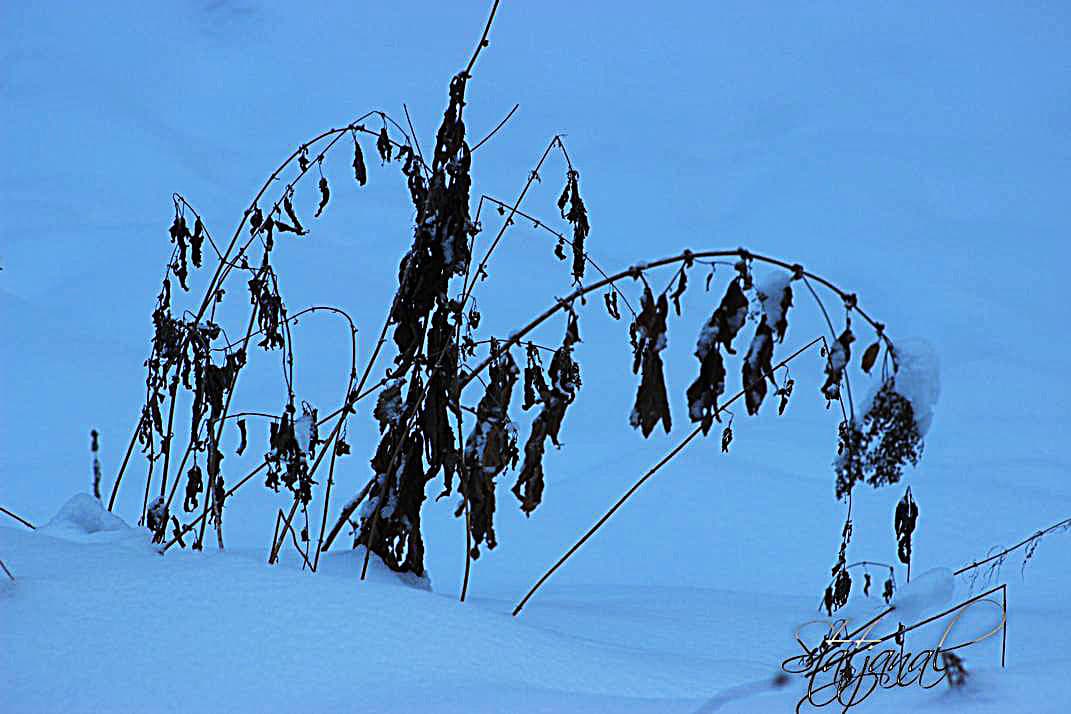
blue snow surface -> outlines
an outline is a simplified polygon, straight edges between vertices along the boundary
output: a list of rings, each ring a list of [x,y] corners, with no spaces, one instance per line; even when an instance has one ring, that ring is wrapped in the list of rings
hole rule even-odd
[[[837,412],[820,394],[824,361],[815,348],[789,365],[796,389],[782,417],[771,394],[756,419],[737,408],[729,454],[721,453],[719,426],[650,479],[514,619],[508,614],[519,597],[628,487],[690,431],[684,392],[696,374],[695,340],[733,272],[723,265],[705,292],[706,266],[696,266],[663,351],[674,429],[645,439],[628,424],[636,387],[626,319],[610,320],[597,292],[580,311],[582,391],[565,418],[561,449],[547,449],[545,502],[526,519],[510,493],[514,471],[498,477],[497,547],[474,563],[468,603],[457,603],[466,546],[455,495],[435,503],[441,484],[430,484],[423,514],[431,592],[404,587],[378,568],[364,584],[345,534],[311,576],[288,544],[278,568],[265,565],[277,511],[290,501],[253,480],[227,502],[224,552],[154,554],[139,521],[146,467],[136,450],[111,520],[80,494],[91,487],[90,429],[99,430],[106,496],[137,419],[176,190],[197,207],[217,241],[226,242],[261,184],[302,141],[380,108],[405,125],[405,103],[425,154],[432,149],[452,76],[467,63],[487,16],[488,3],[119,3],[4,3],[0,9],[0,328],[0,505],[43,527],[35,533],[0,514],[0,557],[16,578],[0,588],[0,711],[31,712],[343,709],[353,711],[792,711],[807,687],[800,676],[775,691],[768,685],[783,659],[798,654],[794,628],[814,617],[839,545],[846,505],[833,497]],[[897,561],[892,512],[908,484],[920,508],[912,573],[963,566],[1071,515],[1067,299],[1071,150],[1071,14],[1066,3],[521,3],[504,1],[469,86],[465,120],[472,141],[486,134],[518,103],[516,115],[474,157],[474,192],[513,202],[553,135],[562,134],[592,220],[587,249],[605,271],[691,251],[739,248],[799,263],[845,289],[897,340],[922,339],[940,358],[940,395],[921,464],[894,487],[856,489],[849,560]],[[357,188],[346,147],[324,160],[333,200],[317,220],[315,181],[302,183],[294,202],[311,234],[279,237],[273,258],[290,312],[315,303],[344,306],[359,326],[358,368],[372,351],[412,236],[412,207],[397,165],[382,167],[367,139],[368,186]],[[1071,535],[1049,534],[1022,572],[1020,549],[990,582],[1008,582],[1007,668],[1001,670],[999,637],[966,648],[967,687],[878,691],[855,711],[1066,712],[1071,638]],[[557,261],[549,234],[518,218],[474,292],[484,338],[508,335],[573,289],[568,262]],[[313,314],[294,327],[296,394],[328,413],[340,403],[349,365],[347,329],[337,318]],[[339,460],[330,516],[367,481],[378,432],[366,400],[347,429],[353,455]],[[286,400],[278,353],[256,352],[237,386],[236,408],[279,414]],[[552,153],[520,208],[565,233],[555,203],[565,181],[565,163]],[[776,360],[829,330],[809,294],[800,285]],[[257,465],[267,447],[267,422],[250,418],[250,449],[236,457],[237,429],[226,430],[224,476],[231,482]],[[240,335],[249,311],[244,278],[232,277],[218,317],[230,336]],[[206,263],[175,303],[194,307],[214,266],[206,244]],[[485,207],[475,254],[481,257],[505,218]],[[557,317],[531,335],[540,344],[559,344],[565,324]],[[857,400],[874,387],[854,357],[850,375]],[[860,617],[878,607],[856,585],[849,608]],[[838,299],[823,292],[838,333],[845,317]],[[739,388],[741,355],[729,360],[728,392]],[[874,337],[856,317],[856,356]],[[649,276],[657,292],[673,277],[667,268]],[[513,411],[524,439],[534,412]],[[323,485],[309,514],[317,532]],[[473,382],[463,400],[475,406],[482,390]],[[636,306],[640,283],[621,285]],[[394,356],[390,342],[374,381]],[[960,576],[953,598],[972,591]]]

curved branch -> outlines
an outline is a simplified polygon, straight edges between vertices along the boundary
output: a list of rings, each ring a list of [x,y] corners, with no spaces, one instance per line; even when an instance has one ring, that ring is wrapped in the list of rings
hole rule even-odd
[[[502,341],[501,348],[508,349],[519,344],[527,334],[558,312],[569,309],[574,301],[581,297],[625,278],[635,279],[650,270],[700,258],[707,258],[736,256],[777,266],[819,282],[843,299],[851,299],[853,303],[852,309],[877,331],[882,339],[889,345],[889,339],[882,324],[875,321],[855,302],[855,296],[847,293],[829,281],[801,268],[778,259],[749,252],[742,248],[732,250],[691,252],[687,250],[680,254],[643,264],[635,265],[601,280],[575,290],[521,328]],[[462,390],[477,374],[489,366],[493,357],[489,356],[458,382]]]
[[[471,78],[471,71],[477,59],[483,48],[487,47],[489,44],[488,38],[489,32],[499,5],[500,0],[494,0],[494,2],[482,35],[480,41],[475,49],[471,58],[463,73],[467,78]]]

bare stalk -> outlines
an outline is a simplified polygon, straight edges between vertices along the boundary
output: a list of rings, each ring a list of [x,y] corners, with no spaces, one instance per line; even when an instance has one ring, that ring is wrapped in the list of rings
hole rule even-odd
[[[36,527],[30,522],[5,508],[0,507],[0,512],[8,516],[24,525],[32,530],[36,530]]]
[[[572,555],[584,545],[643,484],[682,451],[703,431],[704,425],[700,424],[696,427],[680,442],[636,482],[610,508],[533,586],[511,613],[516,616],[535,593]],[[799,349],[758,378],[766,379],[776,371],[822,340],[818,337]],[[753,385],[748,385],[716,409],[716,413],[720,414],[746,393],[746,389]]]

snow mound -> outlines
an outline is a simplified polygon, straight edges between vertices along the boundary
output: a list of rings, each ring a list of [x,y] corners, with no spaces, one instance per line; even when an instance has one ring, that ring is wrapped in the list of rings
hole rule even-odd
[[[899,341],[894,345],[898,366],[898,370],[894,377],[896,392],[911,401],[920,435],[925,436],[932,422],[935,407],[941,392],[939,362],[935,349],[929,342],[918,338]]]
[[[125,534],[131,531],[130,527],[119,517],[105,510],[101,502],[86,493],[80,493],[70,498],[50,521],[39,531],[54,536],[83,538],[96,536]]]
[[[323,554],[317,570],[318,574],[352,579],[360,576],[365,556],[365,546],[354,549]],[[400,585],[420,590],[431,592],[432,588],[430,577],[427,572],[422,576],[418,576],[413,573],[396,573],[386,566],[380,558],[373,553],[369,559],[367,581],[390,585]]]
[[[949,568],[939,567],[926,571],[899,589],[891,602],[898,616],[903,622],[918,620],[935,613],[951,602],[955,588],[954,576]]]

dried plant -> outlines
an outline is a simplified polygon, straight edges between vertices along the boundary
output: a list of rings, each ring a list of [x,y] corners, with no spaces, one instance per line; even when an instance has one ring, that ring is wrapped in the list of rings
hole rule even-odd
[[[464,112],[474,64],[488,42],[497,0],[468,66],[453,75],[428,164],[415,140],[385,112],[373,111],[301,143],[258,190],[226,246],[217,245],[202,217],[176,193],[169,237],[173,247],[152,314],[154,333],[146,368],[145,397],[108,503],[111,510],[136,443],[148,462],[141,521],[151,530],[165,552],[197,528],[191,547],[202,548],[207,525],[213,525],[221,549],[224,506],[238,489],[262,472],[265,486],[288,497],[291,507],[279,509],[268,561],[275,562],[288,537],[310,570],[348,525],[365,554],[362,578],[373,553],[394,571],[425,573],[421,513],[429,484],[436,480],[439,499],[459,493],[455,512],[466,528],[466,591],[471,560],[495,546],[496,481],[510,469],[517,470],[512,491],[528,516],[544,501],[546,444],[561,448],[565,414],[580,394],[581,310],[590,294],[601,290],[609,319],[620,320],[622,304],[632,316],[628,333],[639,383],[629,421],[647,439],[659,424],[671,431],[671,393],[666,384],[662,354],[669,344],[670,302],[679,317],[691,270],[706,265],[709,291],[718,265],[732,268],[720,302],[695,339],[699,373],[685,394],[693,431],[630,490],[535,587],[561,565],[638,487],[726,414],[730,417],[720,437],[723,452],[733,440],[731,404],[743,397],[748,415],[758,414],[772,385],[782,415],[794,390],[787,364],[817,344],[826,345],[822,395],[842,408],[836,495],[849,498],[849,514],[829,596],[831,606],[845,601],[852,582],[845,556],[851,532],[850,495],[860,479],[877,486],[898,481],[903,463],[916,463],[922,447],[909,402],[895,390],[896,351],[883,327],[858,306],[856,297],[800,266],[740,248],[679,253],[607,275],[590,256],[590,212],[580,194],[579,176],[560,136],[553,136],[515,201],[506,203],[483,194],[471,216],[473,153],[514,114],[471,148]],[[371,181],[361,141],[373,136],[381,169],[401,171],[413,208],[412,243],[399,262],[397,290],[360,376],[356,367],[356,327],[343,308],[319,305],[292,313],[284,300],[273,248],[279,240],[307,240],[317,222],[302,219],[303,206],[319,219],[344,192],[327,181],[333,148],[353,144],[345,159],[358,189]],[[554,256],[563,261],[570,246],[572,291],[509,335],[479,339],[483,321],[473,293],[490,276],[489,263],[507,231],[520,220],[528,221],[554,242]],[[309,313],[331,314],[347,321],[351,360],[338,407],[325,416],[294,393],[295,324]],[[346,426],[358,403],[372,394],[379,435],[367,483],[345,502],[332,529],[326,525],[337,460],[350,454]],[[774,365],[778,346],[786,339],[795,286],[804,285],[829,320],[813,281],[844,302],[847,323],[838,336],[829,321],[831,343],[819,337]],[[279,413],[231,412],[238,379],[256,352],[281,355],[285,388]],[[859,421],[852,411],[849,382],[853,316],[875,330],[875,342],[863,353],[862,368],[869,373],[883,349],[893,368],[886,384]],[[551,157],[563,160],[565,184],[556,207],[572,238],[519,208]],[[266,446],[260,465],[239,479],[225,473],[224,425],[234,420],[240,441],[234,454],[258,453],[256,430],[246,430],[248,418],[268,419]],[[249,294],[245,335],[231,342],[222,326],[232,273],[242,274]],[[741,390],[723,400],[735,339],[751,321],[756,324],[739,367]],[[529,333],[555,317],[565,317],[560,345],[547,348],[530,340]],[[174,300],[190,290],[198,270],[216,261],[199,304],[181,309]],[[177,450],[176,410],[180,391],[191,396],[184,447]],[[536,409],[521,447],[523,425],[511,416],[514,387],[522,379],[521,412]],[[486,201],[504,218],[493,238],[485,241],[480,213]],[[386,342],[393,342],[394,359],[376,384],[365,388]],[[647,278],[664,267],[676,270],[666,288],[656,293]],[[320,532],[313,543],[307,510],[320,500]],[[476,380],[484,387],[477,404],[466,403],[465,389]],[[185,485],[181,517],[170,508],[184,473]],[[772,277],[756,280],[752,270],[757,263],[775,268]],[[642,286],[637,313],[625,292],[638,283]],[[523,377],[513,350],[524,350]],[[598,273],[599,279],[584,283],[588,266]]]

